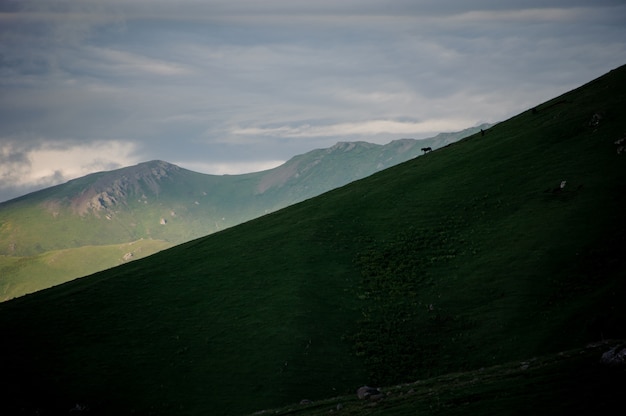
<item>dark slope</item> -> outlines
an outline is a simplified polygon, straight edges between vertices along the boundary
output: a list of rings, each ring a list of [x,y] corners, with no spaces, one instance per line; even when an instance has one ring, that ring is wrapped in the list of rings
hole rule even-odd
[[[479,416],[506,415],[594,415],[612,413],[621,406],[625,376],[623,367],[608,364],[602,357],[606,357],[611,350],[626,351],[626,343],[615,340],[590,344],[583,347],[535,357],[522,361],[518,360],[464,372],[457,372],[397,385],[385,386],[380,388],[384,396],[381,400],[360,400],[355,393],[347,395],[300,403],[291,403],[280,408],[265,410],[266,414],[282,415],[319,416],[337,412],[349,415],[383,415],[387,416],[442,415],[450,416],[465,415]]]
[[[467,139],[275,213],[123,266],[0,305],[1,355],[9,358],[0,363],[6,411],[65,412],[77,403],[88,406],[93,414],[240,414],[283,404],[353,392],[357,386],[368,383],[397,383],[464,370],[472,370],[577,347],[602,338],[626,337],[626,266],[623,254],[625,245],[626,161],[617,143],[626,133],[626,67],[622,67],[595,81]],[[571,397],[572,403],[552,403],[553,409],[570,409],[579,397]],[[566,383],[570,369],[552,377]]]

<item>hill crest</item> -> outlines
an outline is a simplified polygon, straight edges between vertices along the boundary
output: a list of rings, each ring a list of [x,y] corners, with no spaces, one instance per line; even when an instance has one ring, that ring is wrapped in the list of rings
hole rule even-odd
[[[130,243],[141,239],[158,240],[151,248],[170,246],[213,233],[305,200],[421,154],[420,147],[426,142],[435,148],[475,132],[476,127],[447,135],[444,142],[435,138],[419,141],[408,139],[380,145],[363,142],[340,142],[327,149],[318,149],[294,157],[279,167],[265,171],[238,175],[212,175],[194,172],[161,160],[156,160],[110,171],[98,172],[0,204],[0,277],[0,301],[27,293],[25,288],[45,288],[53,282],[57,283],[100,270],[103,265],[114,266],[133,257],[130,251],[116,257],[115,251],[104,247]],[[77,263],[64,263],[60,260],[46,278],[38,277],[38,270],[47,266],[47,252],[88,247],[93,248],[81,251],[81,256],[96,256]],[[97,246],[102,246],[103,254],[97,254]],[[93,264],[91,269],[78,264]],[[141,255],[152,254],[146,248]]]
[[[88,213],[114,209],[119,204],[127,204],[127,199],[131,197],[146,198],[146,192],[158,197],[162,187],[161,182],[165,180],[175,181],[177,176],[181,171],[181,167],[162,161],[155,160],[130,167],[104,173],[96,174],[97,180],[85,188],[77,195],[70,198],[70,204],[73,211],[82,216]]]

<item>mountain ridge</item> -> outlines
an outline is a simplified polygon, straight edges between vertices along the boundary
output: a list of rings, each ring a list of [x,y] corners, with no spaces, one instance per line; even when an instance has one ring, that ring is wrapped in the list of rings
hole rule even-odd
[[[33,276],[44,264],[44,252],[123,244],[144,239],[162,241],[152,247],[170,246],[219,231],[317,195],[415,157],[422,153],[419,148],[427,145],[436,148],[464,137],[487,125],[482,125],[454,133],[441,134],[428,140],[402,139],[381,145],[364,142],[339,142],[329,148],[314,150],[292,158],[279,167],[263,171],[237,175],[212,175],[195,172],[161,160],[155,160],[109,171],[97,172],[5,202],[0,204],[0,275],[10,276],[0,280],[0,301],[24,294],[18,287],[45,288],[47,284],[37,285]],[[54,271],[56,275],[46,281],[63,282],[63,272],[68,280],[101,270],[102,265],[114,266],[129,259],[110,257],[110,250],[100,256],[95,249],[81,252],[93,257],[94,268],[73,270],[71,263]],[[14,267],[14,261],[6,256],[21,256],[19,270]]]
[[[314,195],[318,192],[331,189],[374,172],[376,168],[371,166],[370,160],[358,161],[352,165],[366,165],[353,172],[342,169],[336,169],[337,165],[323,166],[325,162],[335,163],[331,159],[339,153],[377,149],[382,150],[395,146],[396,141],[386,145],[376,145],[363,142],[341,142],[330,148],[314,150],[294,157],[279,167],[265,171],[236,175],[213,175],[194,172],[164,161],[156,160],[110,171],[97,172],[42,190],[0,203],[0,217],[11,205],[22,204],[31,201],[48,205],[48,210],[55,212],[55,207],[70,206],[73,213],[83,216],[91,212],[99,214],[118,205],[128,206],[132,203],[140,201],[149,195],[154,198],[164,197],[162,188],[168,181],[177,180],[189,182],[180,186],[188,187],[182,194],[194,193],[195,199],[204,196],[215,187],[222,198],[227,192],[225,188],[247,187],[248,194],[236,202],[243,204],[248,202],[245,198],[259,199],[265,192],[278,190],[288,182],[293,186],[299,187],[295,195],[291,195],[288,202],[305,199]],[[337,171],[334,182],[314,186],[318,191],[310,190],[311,174],[315,174],[315,169],[322,168],[326,171]],[[395,153],[401,157],[387,162],[391,164],[398,163],[412,157],[418,152],[406,153],[407,148]],[[273,203],[265,200],[261,213],[284,206],[285,202]],[[475,131],[476,127],[458,133],[453,140]],[[301,186],[297,185],[298,180],[307,175],[308,183]],[[416,147],[418,142],[412,139],[407,139],[414,144],[407,147]],[[181,196],[181,192],[176,193],[171,189],[167,189],[177,197]],[[274,191],[272,198],[280,197]],[[201,179],[205,183],[192,183]],[[0,254],[3,248],[4,244],[0,244]],[[136,201],[127,199],[132,196]],[[339,164],[343,160],[339,156]]]
[[[316,157],[323,159],[322,155],[342,151],[346,152],[357,148],[361,150],[383,149],[396,150],[394,153],[400,154],[419,145],[428,145],[434,149],[444,146],[461,138],[473,134],[480,129],[485,129],[494,125],[484,123],[478,126],[451,133],[440,133],[432,138],[420,139],[414,139],[406,138],[393,140],[386,144],[379,144],[362,141],[339,141],[331,147],[313,150],[293,157],[278,167],[262,171],[240,174],[230,174],[220,175],[195,172],[163,160],[154,160],[142,162],[137,164],[108,171],[102,171],[91,173],[79,178],[72,179],[66,182],[16,197],[6,201],[0,202],[0,209],[3,205],[16,202],[35,195],[47,194],[61,187],[68,186],[72,184],[81,185],[90,178],[99,178],[101,182],[93,185],[109,186],[107,176],[116,172],[122,172],[127,176],[135,176],[135,184],[139,178],[147,179],[154,176],[159,180],[160,174],[167,177],[167,171],[176,170],[182,170],[216,178],[229,177],[246,177],[250,175],[257,175],[287,168],[292,165],[296,165],[307,158]],[[389,159],[390,165],[381,165],[378,169],[390,166],[399,163]],[[422,151],[414,151],[408,158],[418,156]],[[155,181],[152,185],[154,191],[158,191],[158,185]],[[152,175],[145,174],[147,169],[151,170]],[[402,145],[400,149],[396,149],[398,144]],[[306,169],[312,168],[316,163],[311,166]]]

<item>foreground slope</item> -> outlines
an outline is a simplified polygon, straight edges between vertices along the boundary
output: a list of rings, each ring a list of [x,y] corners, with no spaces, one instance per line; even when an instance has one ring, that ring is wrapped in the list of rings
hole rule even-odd
[[[583,347],[530,358],[522,361],[518,360],[464,372],[456,372],[421,380],[379,388],[383,398],[363,400],[353,393],[314,401],[303,401],[274,409],[267,409],[260,412],[277,415],[319,416],[340,411],[340,415],[374,415],[397,416],[428,415],[489,415],[589,415],[610,414],[621,408],[625,376],[625,367],[610,362],[614,352],[626,352],[626,342],[617,340],[610,340],[602,342],[589,344]]]
[[[5,398],[2,404],[8,411],[63,413],[78,404],[97,414],[239,414],[289,403],[350,393],[361,384],[391,384],[495,365],[577,347],[602,338],[626,337],[626,266],[623,252],[625,245],[626,160],[620,142],[625,135],[626,68],[622,67],[595,81],[460,142],[272,214],[134,262],[0,305],[0,349]]]
[[[444,133],[425,140],[402,139],[383,145],[360,142],[342,142],[326,149],[319,149],[295,157],[279,167],[261,172],[238,175],[208,175],[190,171],[163,161],[153,161],[116,170],[92,174],[0,204],[0,302],[114,266],[143,255],[152,254],[160,249],[219,231],[330,190],[420,155],[422,146],[438,148],[478,131],[484,125],[453,133]],[[81,262],[64,262],[58,255],[54,278],[40,276],[39,270],[46,267],[45,259],[57,250],[74,251],[68,258],[81,256]],[[153,240],[151,252],[144,241],[142,254],[131,249],[111,258],[110,245],[124,245],[142,240]]]

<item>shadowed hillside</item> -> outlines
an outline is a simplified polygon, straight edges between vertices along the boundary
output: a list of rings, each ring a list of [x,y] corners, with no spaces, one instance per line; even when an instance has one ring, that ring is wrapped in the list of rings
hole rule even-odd
[[[589,344],[583,347],[496,365],[463,372],[456,372],[400,384],[375,388],[373,396],[360,398],[355,393],[312,401],[304,400],[280,408],[258,411],[253,414],[319,416],[337,412],[341,415],[378,415],[393,416],[426,415],[517,415],[525,414],[540,415],[593,415],[611,413],[620,407],[625,378],[624,367],[609,363],[614,352],[626,353],[626,342],[613,340]]]
[[[95,414],[242,414],[298,402],[353,393],[361,385],[392,385],[530,360],[609,338],[626,338],[626,282],[625,245],[626,160],[622,147],[626,130],[626,66],[584,86],[461,141],[285,209],[137,261],[0,305],[1,355],[11,358],[1,362],[3,405],[11,414],[66,413],[77,404]],[[533,380],[550,379],[551,386],[567,384],[572,373],[601,377],[589,360],[570,360]],[[507,378],[498,373],[506,381],[493,408],[500,412],[524,401],[525,396],[511,393],[529,387],[524,376]],[[543,393],[541,400],[557,413],[597,399],[593,388],[587,396]],[[491,413],[481,407],[481,391],[473,390],[473,413]],[[462,408],[439,406],[432,414],[462,414]],[[609,385],[624,385],[623,370]],[[395,414],[412,414],[418,404]]]

